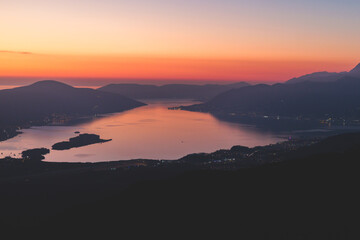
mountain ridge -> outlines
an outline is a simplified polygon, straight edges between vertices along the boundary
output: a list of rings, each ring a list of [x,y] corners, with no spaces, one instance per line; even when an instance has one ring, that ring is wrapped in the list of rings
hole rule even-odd
[[[291,84],[308,81],[315,82],[333,82],[338,80],[342,78],[343,77],[349,76],[356,77],[360,78],[360,62],[357,66],[348,72],[330,72],[324,71],[320,72],[316,72],[308,74],[293,78],[285,82],[286,83]]]
[[[228,91],[219,95],[207,102],[190,106],[180,107],[186,110],[226,114],[230,114],[262,117],[267,116],[274,116],[294,118],[310,118],[315,119],[329,117],[333,117],[356,118],[360,117],[360,78],[346,76],[335,82],[302,82],[294,84],[277,84],[271,85],[261,84]]]
[[[204,100],[208,100],[217,95],[228,90],[235,88],[239,88],[249,86],[249,84],[245,82],[239,82],[237,83],[229,84],[225,85],[215,84],[198,85],[186,84],[168,84],[160,86],[153,85],[131,84],[110,84],[97,89],[101,91],[116,93],[132,98],[137,99],[172,99],[189,99]]]

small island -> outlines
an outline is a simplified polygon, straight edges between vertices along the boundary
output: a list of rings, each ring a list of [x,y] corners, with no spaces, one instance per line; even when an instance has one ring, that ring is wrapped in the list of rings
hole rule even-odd
[[[79,136],[75,137],[69,139],[69,141],[65,141],[54,144],[52,147],[53,150],[67,150],[72,148],[76,148],[85,146],[98,143],[102,143],[107,142],[113,140],[111,139],[107,140],[101,139],[99,135],[93,134],[80,134]]]
[[[41,161],[46,158],[43,156],[50,153],[50,150],[46,148],[37,148],[35,149],[30,149],[22,152],[22,159],[24,160],[37,161]]]

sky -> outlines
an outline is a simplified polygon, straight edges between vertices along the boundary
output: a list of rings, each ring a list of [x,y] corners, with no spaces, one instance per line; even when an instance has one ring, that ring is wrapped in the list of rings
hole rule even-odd
[[[258,82],[275,81],[281,82],[297,76],[317,71],[348,71],[360,61],[360,33],[359,29],[360,17],[360,1],[356,0],[204,0],[134,0],[130,1],[118,0],[0,0],[0,81],[10,83],[16,79],[95,79],[101,83],[101,79],[151,80],[158,79],[171,81],[177,80],[250,81]]]

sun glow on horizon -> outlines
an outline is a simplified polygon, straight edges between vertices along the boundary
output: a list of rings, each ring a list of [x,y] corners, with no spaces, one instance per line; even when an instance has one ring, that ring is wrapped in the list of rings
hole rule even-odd
[[[360,5],[358,1],[349,0],[345,3],[335,0],[314,2],[309,0],[284,1],[280,0],[269,1],[261,0],[252,1],[246,0],[219,0],[185,2],[178,0],[146,0],[124,1],[106,0],[102,1],[86,0],[73,1],[17,0],[6,0],[0,2],[0,25],[2,32],[0,39],[0,77],[12,77],[16,76],[29,77],[94,78],[162,79],[185,79],[267,81],[284,81],[290,78],[316,71],[347,71],[358,63],[360,54],[360,32],[355,30],[360,19],[358,12]]]
[[[104,56],[100,55],[89,56],[83,55],[56,55],[21,53],[0,53],[0,61],[4,63],[0,65],[0,72],[9,77],[19,76],[19,69],[21,69],[21,77],[58,78],[97,78],[114,79],[118,78],[137,79],[173,79],[241,81],[284,81],[299,75],[318,70],[327,69],[331,68],[335,71],[341,71],[348,70],[354,65],[351,63],[345,64],[339,63],[308,61],[259,60],[216,59],[173,58],[161,57],[124,56],[108,55]]]

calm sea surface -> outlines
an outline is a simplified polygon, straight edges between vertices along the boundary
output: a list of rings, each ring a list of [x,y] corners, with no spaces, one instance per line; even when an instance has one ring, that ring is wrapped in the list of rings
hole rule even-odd
[[[113,139],[109,142],[61,151],[51,150],[50,154],[46,155],[45,161],[64,162],[94,162],[142,158],[151,159],[177,159],[190,153],[211,152],[220,149],[227,149],[235,145],[253,146],[264,145],[281,141],[282,137],[267,132],[263,132],[250,126],[219,121],[210,114],[183,111],[179,110],[167,110],[170,106],[189,105],[195,103],[191,101],[150,101],[149,105],[121,113],[112,114],[84,123],[74,126],[56,126],[34,127],[23,130],[23,134],[16,137],[0,143],[0,157],[11,155],[19,156],[22,151],[27,149],[43,147],[51,148],[54,143],[67,140],[72,137],[76,136],[75,131],[98,134],[104,139]]]

